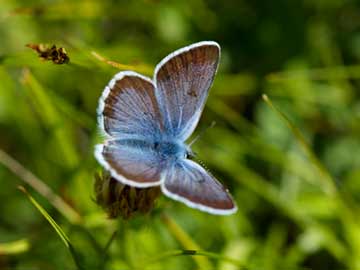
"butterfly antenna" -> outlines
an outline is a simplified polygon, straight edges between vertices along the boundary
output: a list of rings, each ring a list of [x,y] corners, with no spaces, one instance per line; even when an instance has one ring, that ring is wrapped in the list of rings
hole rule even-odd
[[[207,127],[206,127],[200,131],[200,133],[190,142],[188,146],[190,147],[205,133],[208,129],[213,128],[216,124],[215,120],[214,122],[213,120],[212,123]]]

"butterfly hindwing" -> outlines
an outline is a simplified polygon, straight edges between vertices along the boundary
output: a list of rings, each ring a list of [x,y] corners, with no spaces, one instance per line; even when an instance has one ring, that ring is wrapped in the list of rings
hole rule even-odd
[[[163,59],[155,69],[154,79],[154,83],[156,87],[156,93],[159,106],[164,121],[165,131],[169,137],[179,139],[184,141],[191,135],[197,124],[201,115],[209,90],[214,78],[218,65],[220,54],[220,46],[215,42],[200,42],[178,50]]]
[[[162,171],[164,170],[166,161],[162,159],[156,151],[154,151],[153,144],[145,141],[128,139],[130,140],[109,140],[102,144],[96,146],[95,155],[100,164],[102,164],[111,174],[117,180],[125,184],[138,187],[146,187],[159,185],[162,180]]]
[[[182,202],[191,207],[195,208],[214,214],[230,214],[236,211],[236,207],[230,195],[226,189],[210,174],[201,166],[192,160],[185,159],[179,160],[166,170],[165,174],[165,180],[162,184],[162,191],[169,197]]]

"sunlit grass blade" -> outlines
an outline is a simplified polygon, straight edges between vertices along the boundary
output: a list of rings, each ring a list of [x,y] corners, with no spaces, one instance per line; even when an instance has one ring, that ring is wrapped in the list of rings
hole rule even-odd
[[[342,213],[348,215],[348,217],[353,216],[353,218],[356,218],[351,211],[352,210],[347,203],[353,204],[352,199],[347,193],[346,197],[340,192],[335,184],[335,181],[327,169],[322,163],[316,156],[309,145],[299,129],[291,122],[289,118],[276,107],[274,105],[268,97],[267,95],[263,94],[262,98],[272,110],[276,112],[292,132],[311,162],[315,167],[321,176],[319,179],[322,188],[325,193],[336,198],[340,204],[340,207],[346,211]]]
[[[50,224],[56,232],[63,242],[67,248],[69,248],[71,244],[70,245],[70,241],[68,237],[65,233],[61,228],[47,212],[30,194],[23,186],[18,186],[19,190],[23,192],[27,197],[30,201],[44,217]]]
[[[28,51],[24,50],[25,51],[21,51],[14,53],[10,53],[1,55],[0,61],[0,65],[2,66],[9,67],[22,67],[25,65],[29,67],[32,67],[37,68],[43,66],[44,66],[45,62],[41,60],[35,55],[30,52],[30,54]]]
[[[200,250],[200,248],[198,244],[178,225],[172,218],[165,214],[164,213],[161,217],[161,218],[164,224],[165,224],[169,231],[185,249],[192,250]],[[200,269],[209,269],[207,270],[213,269],[213,267],[210,261],[205,257],[195,257],[194,259]]]
[[[29,200],[43,216],[50,224],[53,228],[64,244],[68,249],[74,261],[74,262],[79,270],[83,269],[79,261],[79,255],[77,251],[76,251],[71,243],[69,238],[62,229],[56,222],[41,205],[37,202],[23,186],[18,186],[19,190],[23,192],[27,197]]]
[[[239,261],[235,259],[231,258],[211,252],[204,251],[198,250],[175,250],[171,251],[165,252],[164,253],[157,256],[156,257],[149,260],[143,264],[145,268],[146,267],[150,265],[157,263],[165,259],[177,256],[203,256],[212,259],[223,261],[225,261],[239,267],[239,269],[246,269],[246,267]],[[203,269],[209,269],[207,268],[200,268]]]
[[[295,201],[290,200],[282,195],[278,187],[272,183],[274,179],[265,179],[260,173],[245,166],[237,153],[233,151],[230,151],[215,149],[211,147],[207,148],[203,147],[206,151],[204,154],[208,157],[207,161],[209,165],[221,171],[225,171],[230,177],[245,188],[250,190],[263,199],[275,207],[283,215],[287,217],[295,223],[301,230],[305,231],[315,226],[327,235],[326,242],[330,244],[323,247],[330,252],[329,253],[338,258],[343,258],[346,254],[347,251],[346,246],[336,234],[330,230],[329,232],[327,225],[320,222],[310,215],[300,209]],[[233,138],[238,141],[238,135]],[[226,140],[232,141],[231,137]],[[337,200],[333,202],[337,204]]]
[[[338,192],[334,181],[332,177],[322,163],[318,159],[313,152],[306,141],[306,140],[298,128],[292,124],[288,117],[275,107],[267,95],[264,94],[262,97],[264,101],[268,104],[270,108],[276,112],[286,124],[292,132],[309,158],[311,163],[315,165],[322,177],[318,179],[321,181],[321,186],[326,193],[330,195],[334,195]]]
[[[232,174],[234,180],[242,184],[259,196],[263,198],[274,206],[285,215],[287,216],[297,224],[301,227],[303,227],[311,221],[311,219],[300,214],[298,209],[294,208],[292,204],[283,200],[279,191],[277,187],[270,182],[265,179],[259,174],[236,161],[234,156],[229,156],[226,162],[226,165],[221,168],[231,172],[233,168],[237,168],[236,172]],[[223,161],[224,159],[223,155],[218,155],[218,159],[213,160],[212,162],[217,163],[222,159]]]
[[[244,129],[248,131],[245,133],[243,139],[246,146],[244,151],[249,151],[248,155],[254,155],[255,152],[257,157],[261,157],[266,161],[281,166],[283,170],[288,170],[304,179],[310,183],[314,184],[318,183],[318,174],[312,170],[310,166],[304,166],[306,162],[298,155],[288,152],[282,151],[274,145],[269,143],[261,137],[262,132],[258,127],[254,125],[220,99],[210,99],[207,104],[214,112],[225,119],[229,125],[233,126],[239,133],[243,133]],[[260,149],[258,151],[254,151],[254,149]]]
[[[113,243],[117,236],[118,232],[116,230],[111,236],[107,243],[106,244],[103,250],[104,253],[107,253],[112,243]]]
[[[219,261],[223,261],[229,263],[233,265],[239,270],[258,270],[263,269],[256,266],[246,266],[240,261],[236,259],[221,255],[212,252],[197,250],[172,250],[174,251],[169,251],[162,254],[150,260],[143,264],[145,269],[146,268],[152,265],[160,262],[168,258],[179,256],[202,256]],[[303,267],[294,267],[290,268],[285,269],[287,270],[311,270],[311,269]]]
[[[134,65],[127,65],[119,63],[106,59],[105,57],[94,51],[91,52],[91,53],[95,58],[101,62],[105,63],[118,69],[123,70],[130,70],[134,71],[148,75],[152,75],[153,71],[153,68],[149,66],[144,64]]]
[[[13,255],[26,252],[30,249],[30,244],[28,240],[26,239],[21,239],[15,241],[4,243],[0,243],[0,256],[3,255]]]
[[[102,257],[100,263],[100,268],[104,268],[104,266],[109,257],[109,250],[111,246],[116,238],[118,234],[118,231],[114,231],[107,242],[102,251]]]
[[[358,207],[354,203],[353,198],[348,194],[343,193],[341,190],[338,190],[332,177],[325,167],[313,152],[298,128],[277,108],[273,104],[267,95],[263,95],[263,99],[269,106],[273,110],[277,113],[290,129],[309,158],[311,163],[315,166],[321,176],[320,180],[325,192],[334,199],[339,209],[339,218],[343,225],[345,236],[348,242],[352,247],[354,253],[353,257],[347,260],[349,265],[358,267],[360,264],[359,256],[360,252],[360,246],[357,240],[360,229],[360,223],[358,217]]]
[[[0,164],[2,164],[16,175],[23,181],[29,185],[33,188],[43,196],[61,213],[66,217],[68,221],[74,224],[80,222],[81,218],[79,214],[69,205],[60,197],[48,186],[40,179],[5,152],[0,149]]]
[[[41,84],[37,80],[30,71],[29,69],[25,69],[22,78],[21,82],[26,86],[29,91],[29,95],[30,99],[35,104],[38,114],[49,129],[53,130],[55,139],[57,142],[58,151],[63,154],[64,163],[70,168],[75,166],[78,162],[79,158],[73,144],[70,139],[71,137],[68,131],[69,131],[64,120],[55,108],[50,96]]]

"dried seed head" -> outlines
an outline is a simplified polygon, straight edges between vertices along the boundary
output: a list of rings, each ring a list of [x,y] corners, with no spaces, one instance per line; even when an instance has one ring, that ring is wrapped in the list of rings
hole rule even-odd
[[[27,44],[26,46],[32,49],[37,52],[39,56],[42,60],[46,60],[51,61],[56,64],[65,64],[69,62],[69,57],[65,49],[62,47],[57,48],[56,45],[51,46],[51,47],[45,44]]]
[[[132,187],[121,183],[112,177],[111,177],[109,173],[104,171],[105,172],[95,174],[95,182],[94,187],[96,199],[96,203],[102,207],[107,213],[110,218],[116,218],[120,216],[124,219],[128,219],[136,213],[146,214],[152,209],[156,200],[161,192],[159,187],[141,188]]]

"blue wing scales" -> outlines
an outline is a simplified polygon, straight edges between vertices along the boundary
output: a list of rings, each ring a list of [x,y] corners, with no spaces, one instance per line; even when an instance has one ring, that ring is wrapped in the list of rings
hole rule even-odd
[[[237,208],[227,190],[216,179],[197,163],[191,160],[183,159],[185,160],[179,160],[170,167],[166,169],[166,172],[164,173],[165,179],[161,186],[163,193],[169,197],[184,203],[190,207],[214,214],[227,215],[235,212]]]
[[[125,184],[138,187],[147,187],[159,185],[162,181],[163,173],[167,161],[162,158],[155,150],[152,143],[141,140],[125,139],[127,140],[108,140],[103,144],[96,145],[95,155],[99,163],[110,172],[113,177],[119,181]]]
[[[157,99],[164,123],[165,131],[169,138],[175,138],[184,141],[192,134],[198,122],[200,117],[218,66],[220,54],[220,46],[215,42],[200,42],[176,51],[163,59],[155,69],[154,78],[154,83],[156,87],[156,95]]]
[[[113,138],[125,139],[130,138],[145,139],[154,141],[160,138],[162,130],[162,121],[155,95],[155,87],[150,79],[131,71],[117,73],[104,90],[99,102],[98,111],[98,120],[100,128],[105,134]]]

